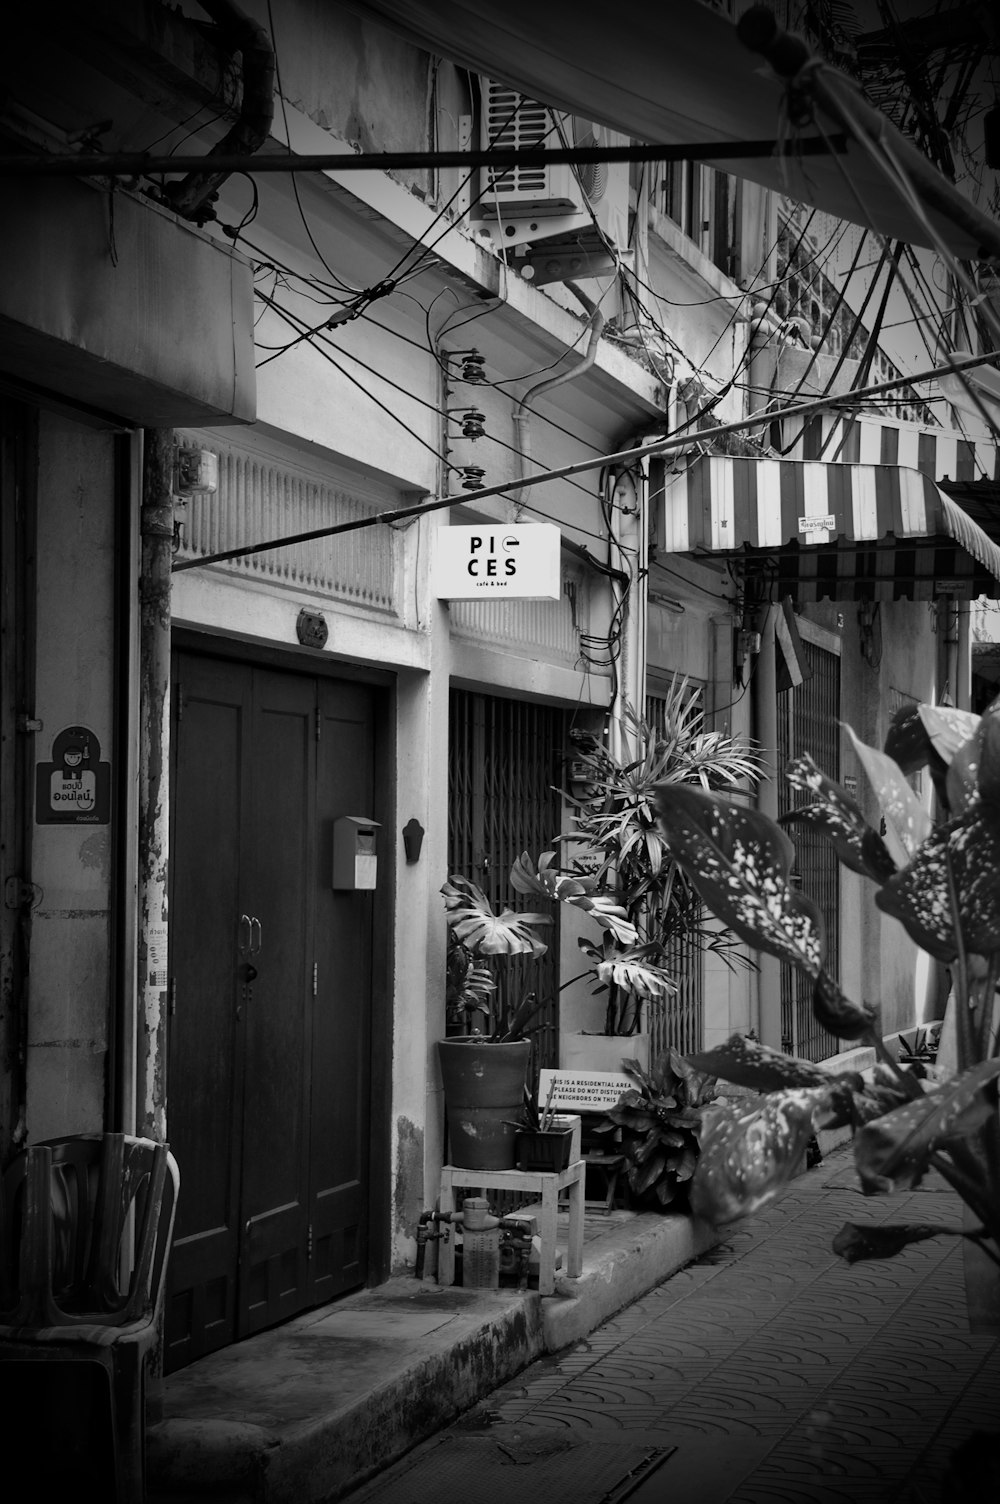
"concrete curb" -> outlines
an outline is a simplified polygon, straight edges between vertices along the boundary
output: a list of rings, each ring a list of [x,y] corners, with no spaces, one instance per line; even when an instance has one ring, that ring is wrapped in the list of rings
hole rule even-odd
[[[164,1418],[148,1432],[149,1504],[189,1504],[196,1498],[232,1504],[325,1504],[343,1498],[542,1355],[571,1345],[718,1241],[711,1229],[686,1217],[643,1213],[615,1222],[585,1244],[582,1277],[557,1281],[557,1293],[543,1298],[535,1292],[448,1289],[399,1277],[207,1357],[164,1382]]]
[[[643,1295],[681,1267],[692,1261],[720,1241],[720,1233],[684,1214],[641,1213],[585,1245],[583,1274],[578,1280],[557,1279],[555,1295],[541,1298],[545,1351],[555,1352],[587,1336],[609,1317]]]

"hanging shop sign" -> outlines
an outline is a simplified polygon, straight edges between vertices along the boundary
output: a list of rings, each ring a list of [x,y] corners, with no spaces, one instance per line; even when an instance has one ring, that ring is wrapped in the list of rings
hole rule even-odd
[[[52,741],[51,762],[39,763],[36,769],[36,822],[40,824],[109,824],[111,816],[111,789],[110,764],[101,760],[100,742],[92,729],[76,724],[62,729]]]
[[[435,593],[441,599],[526,598],[558,600],[561,596],[560,529],[553,524],[485,524],[472,526],[459,525],[439,528],[436,534]]]

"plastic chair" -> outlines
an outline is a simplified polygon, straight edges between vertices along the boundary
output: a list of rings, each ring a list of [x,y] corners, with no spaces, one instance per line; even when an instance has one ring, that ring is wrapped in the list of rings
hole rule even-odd
[[[178,1168],[166,1145],[120,1133],[58,1139],[31,1146],[14,1160],[0,1182],[0,1364],[88,1363],[103,1374],[111,1427],[116,1493],[119,1504],[142,1504],[145,1494],[145,1377],[147,1356],[156,1340],[179,1183]]]

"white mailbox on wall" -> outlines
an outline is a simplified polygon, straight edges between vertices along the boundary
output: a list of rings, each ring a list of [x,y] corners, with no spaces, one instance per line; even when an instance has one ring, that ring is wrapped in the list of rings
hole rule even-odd
[[[335,890],[350,891],[374,890],[376,886],[377,874],[376,834],[379,824],[365,817],[343,816],[333,822],[333,859],[332,886]]]

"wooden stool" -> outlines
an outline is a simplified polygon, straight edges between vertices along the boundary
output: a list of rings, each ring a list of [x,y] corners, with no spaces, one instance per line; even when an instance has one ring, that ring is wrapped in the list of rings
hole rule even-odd
[[[455,1211],[454,1187],[463,1187],[470,1194],[492,1190],[535,1193],[541,1205],[540,1226],[539,1294],[553,1294],[555,1286],[555,1262],[558,1200],[561,1192],[567,1190],[569,1205],[569,1230],[566,1273],[574,1279],[582,1273],[585,1161],[578,1160],[559,1172],[541,1172],[513,1170],[493,1171],[470,1169],[447,1165],[442,1168],[439,1207],[442,1213]],[[453,1233],[439,1243],[438,1276],[440,1285],[453,1285],[455,1276],[455,1238]]]
[[[609,1215],[615,1204],[619,1178],[625,1167],[626,1161],[624,1155],[589,1153],[584,1158],[585,1169],[593,1169],[604,1175],[605,1196],[603,1200],[595,1199],[585,1200],[585,1206],[599,1210],[605,1215]]]

